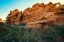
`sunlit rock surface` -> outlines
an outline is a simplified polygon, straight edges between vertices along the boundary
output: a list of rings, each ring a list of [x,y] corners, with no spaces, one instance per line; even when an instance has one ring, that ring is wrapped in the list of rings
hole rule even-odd
[[[64,5],[59,4],[61,3],[57,3],[53,4],[52,2],[47,3],[49,4],[39,3],[41,4],[37,3],[32,6],[32,8],[30,7],[26,8],[23,12],[21,11],[20,13],[18,9],[13,10],[15,11],[10,11],[10,12],[6,18],[6,23],[9,24],[19,24],[32,22],[39,21],[39,22],[44,20],[44,21],[48,22],[49,21],[53,23],[54,22],[55,23],[59,23],[64,22]]]
[[[0,22],[3,22],[1,18],[0,17]]]
[[[20,13],[18,9],[13,10],[15,11],[10,11],[10,12],[6,18],[6,23],[9,24],[20,24],[20,23],[22,20],[22,10]]]

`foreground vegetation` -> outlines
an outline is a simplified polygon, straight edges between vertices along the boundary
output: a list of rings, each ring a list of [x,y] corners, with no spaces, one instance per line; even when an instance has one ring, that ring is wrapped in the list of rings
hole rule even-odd
[[[46,25],[48,26],[44,29],[38,28],[39,29],[33,28],[27,29],[15,26],[8,25],[0,24],[0,42],[64,42],[64,25],[59,26],[57,25]]]

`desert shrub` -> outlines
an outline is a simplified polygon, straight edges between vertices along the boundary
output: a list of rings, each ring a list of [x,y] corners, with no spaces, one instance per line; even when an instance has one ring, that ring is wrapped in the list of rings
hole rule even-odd
[[[49,36],[51,36],[52,40],[50,39],[49,42],[51,40],[51,42],[58,42],[57,38],[60,37],[60,39],[63,38],[64,40],[64,25],[58,26],[60,25],[51,25],[53,26],[49,27],[45,34],[48,35],[50,35],[47,37],[51,38]],[[47,40],[48,40],[48,39],[47,38]]]
[[[64,38],[64,25],[59,26],[54,24],[55,25],[49,25],[49,27],[47,27],[47,29],[43,31],[41,28],[37,28],[39,29],[35,28],[34,29],[32,28],[26,29],[21,27],[13,26],[12,26],[8,24],[7,26],[6,24],[6,27],[4,31],[0,33],[0,42],[43,42],[41,41],[48,42],[58,42],[57,38],[59,37]]]
[[[0,22],[0,29],[3,25],[4,27],[4,23]]]
[[[17,25],[19,26],[25,26],[27,24],[25,23],[21,24]]]

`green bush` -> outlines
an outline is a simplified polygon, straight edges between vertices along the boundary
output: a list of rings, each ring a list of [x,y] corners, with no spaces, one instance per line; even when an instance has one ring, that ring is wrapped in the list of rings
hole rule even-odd
[[[57,25],[51,25],[48,27],[47,28],[47,29],[43,31],[41,28],[36,29],[35,27],[34,29],[32,28],[26,29],[21,27],[13,26],[12,26],[8,24],[8,26],[7,24],[5,30],[3,30],[0,34],[0,42],[58,42],[57,38],[60,37],[61,37],[60,40],[61,38],[64,39],[64,25],[59,26]],[[3,25],[2,24],[2,26],[3,26]]]

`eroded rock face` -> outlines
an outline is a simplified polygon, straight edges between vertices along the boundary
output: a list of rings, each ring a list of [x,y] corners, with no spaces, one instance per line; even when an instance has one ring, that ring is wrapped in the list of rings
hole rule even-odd
[[[37,3],[32,6],[32,8],[28,8],[23,11],[23,20],[22,21],[26,23],[29,22],[31,22],[41,20],[48,20],[50,18],[54,18],[54,13],[58,11],[60,11],[59,7],[57,8],[54,6],[56,5],[51,2],[47,3],[49,4],[39,3],[41,4]]]
[[[61,8],[61,6],[63,7],[61,4],[60,6],[56,7],[56,4],[54,4],[52,2],[49,2],[48,4],[40,3],[41,4],[37,3],[33,5],[32,8],[29,7],[29,8],[25,9],[22,14],[22,12],[19,12],[19,10],[18,9],[15,9],[14,11],[10,11],[10,13],[8,15],[6,19],[6,22],[7,24],[21,24],[21,23],[28,23],[29,22],[39,21],[39,20],[41,21],[41,20],[52,21],[52,22],[57,22],[58,20],[60,21],[63,20],[64,17],[64,15],[59,15],[59,14],[61,14],[61,12],[64,12],[64,10],[63,10],[64,8]],[[64,13],[62,13],[62,14],[64,14]],[[59,12],[60,12],[60,13]],[[57,14],[58,14],[58,15]],[[58,19],[59,18],[59,19]]]
[[[6,18],[6,23],[9,24],[20,24],[22,19],[22,10],[20,13],[18,9],[13,10],[15,11],[10,11],[10,12]]]

